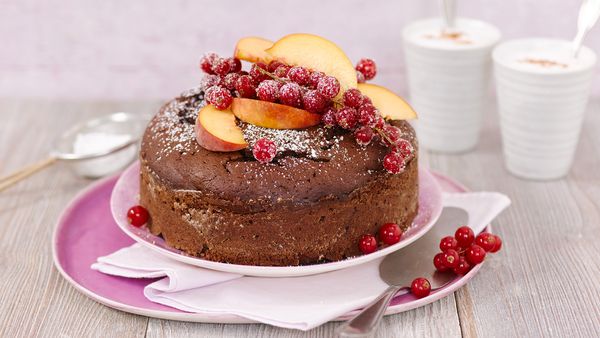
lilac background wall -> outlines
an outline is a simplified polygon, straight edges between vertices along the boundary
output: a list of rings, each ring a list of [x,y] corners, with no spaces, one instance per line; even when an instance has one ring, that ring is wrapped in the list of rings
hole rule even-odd
[[[0,0],[0,96],[68,98],[108,98],[117,99],[168,98],[197,83],[201,75],[197,69],[198,57],[205,51],[211,50],[230,55],[237,39],[242,36],[255,35],[275,39],[289,32],[309,32],[322,35],[337,42],[354,61],[363,56],[376,58],[382,73],[376,81],[404,93],[401,31],[403,26],[414,19],[438,15],[438,0],[257,0],[188,1],[140,0],[68,0],[56,1],[34,0]],[[571,38],[575,32],[575,17],[581,0],[458,0],[460,15],[486,20],[500,27],[505,37],[544,36]],[[586,41],[596,52],[600,52],[600,28],[596,27]],[[595,95],[600,95],[600,84],[597,76],[594,91]]]

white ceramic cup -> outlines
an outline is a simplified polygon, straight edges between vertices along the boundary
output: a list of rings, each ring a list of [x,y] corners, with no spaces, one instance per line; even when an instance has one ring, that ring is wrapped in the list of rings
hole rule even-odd
[[[489,94],[489,86],[491,78],[491,51],[500,38],[500,31],[488,23],[476,20],[460,18],[456,20],[456,27],[450,31],[444,29],[441,19],[428,19],[415,22],[406,27],[403,32],[405,55],[411,103],[419,115],[416,127],[420,144],[430,150],[453,153],[466,151],[475,147],[478,141],[484,111],[486,107]]]
[[[572,45],[569,41],[553,39],[532,38],[509,41],[501,44],[495,48],[493,55],[504,157],[507,169],[518,177],[543,180],[560,178],[567,174],[572,164],[587,104],[596,61],[595,52],[583,46],[576,59],[572,55]]]

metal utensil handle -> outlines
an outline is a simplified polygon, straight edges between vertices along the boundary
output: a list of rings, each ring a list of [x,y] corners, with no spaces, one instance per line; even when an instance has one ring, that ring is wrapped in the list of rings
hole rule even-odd
[[[377,298],[354,317],[339,327],[336,331],[336,335],[339,337],[363,337],[370,336],[379,324],[391,299],[401,288],[397,286],[390,286]]]
[[[53,157],[49,157],[45,159],[16,171],[0,179],[0,191],[2,191],[22,180],[47,167],[51,165],[57,161],[57,158]]]
[[[454,28],[455,26],[456,10],[456,0],[441,0],[442,10],[443,15],[445,23],[446,23],[446,28]]]

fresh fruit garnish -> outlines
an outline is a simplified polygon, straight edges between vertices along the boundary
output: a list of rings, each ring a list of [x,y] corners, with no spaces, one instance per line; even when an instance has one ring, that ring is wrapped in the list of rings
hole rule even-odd
[[[399,242],[402,235],[402,232],[397,224],[393,223],[385,223],[380,227],[379,232],[379,239],[385,244],[391,245],[395,244]]]
[[[277,147],[275,143],[270,140],[265,138],[261,138],[254,144],[252,152],[256,160],[264,164],[271,162],[275,158],[277,151]]]
[[[384,118],[392,120],[407,120],[416,118],[417,115],[413,108],[403,99],[388,89],[384,87],[374,84],[360,83],[357,88],[360,90],[362,94],[370,98],[374,105],[379,111]]]
[[[244,149],[248,146],[245,140],[241,129],[237,126],[235,117],[230,110],[219,110],[211,105],[206,105],[199,111],[196,123],[196,138],[198,143],[204,148],[211,151],[227,152],[236,151]]]
[[[443,257],[443,263],[447,268],[452,269],[458,266],[459,258],[459,254],[456,250],[452,249],[448,249],[442,253]]]
[[[218,86],[212,86],[206,90],[205,95],[206,93],[206,101],[211,104],[216,108],[220,110],[225,110],[230,106],[233,101],[233,97],[228,89]]]
[[[475,240],[475,244],[479,245],[481,247],[487,252],[492,252],[496,246],[497,245],[496,240],[496,236],[492,234],[485,232],[483,232],[476,236]]]
[[[494,253],[500,250],[502,246],[502,241],[500,237],[496,235],[495,238],[496,245],[493,250],[489,251],[493,253]]]
[[[475,237],[473,231],[470,227],[466,226],[461,226],[463,227],[458,228],[455,233],[455,237],[458,243],[459,247],[464,248],[468,248],[473,242]]]
[[[384,119],[408,119],[416,116],[413,110],[399,97],[383,87],[363,83],[357,88],[357,82],[372,79],[376,74],[376,65],[371,59],[363,59],[354,67],[343,52],[333,43],[323,38],[308,34],[291,34],[274,43],[265,39],[252,37],[242,39],[238,42],[233,57],[222,58],[212,52],[201,59],[200,68],[206,73],[201,85],[206,101],[217,109],[231,111],[239,120],[262,127],[277,129],[298,129],[311,127],[320,123],[329,128],[339,127],[353,134],[357,144],[367,147],[375,138],[391,149],[383,160],[383,166],[390,173],[396,174],[404,171],[408,163],[416,154],[411,143],[404,139],[400,129],[387,123]],[[217,151],[231,151],[246,143],[236,137],[233,144],[214,142],[214,132],[199,127],[199,141],[202,145]],[[253,62],[249,72],[242,71],[241,59]],[[225,128],[231,129],[231,122],[228,116]],[[225,136],[232,137],[227,131]]]
[[[473,244],[466,250],[466,254],[465,257],[468,262],[473,265],[481,264],[480,263],[484,260],[486,255],[486,251],[481,247],[479,245]]]
[[[405,168],[406,164],[405,163],[405,158],[403,157],[398,153],[394,152],[390,152],[384,157],[383,164],[384,168],[390,173],[392,174],[396,174],[402,172]]]
[[[414,296],[418,298],[422,298],[427,296],[430,294],[431,290],[431,285],[429,281],[427,279],[420,277],[421,278],[416,278],[411,284],[411,292]]]
[[[140,227],[145,224],[146,224],[149,218],[149,214],[147,210],[147,209],[140,205],[137,205],[132,207],[128,210],[127,215],[128,222],[132,225],[136,227]]]
[[[327,75],[334,77],[340,82],[341,93],[350,88],[356,88],[357,85],[356,72],[351,62],[343,51],[337,45],[330,41],[319,36],[308,34],[292,34],[284,37],[274,43],[266,52],[276,60],[280,61],[288,65],[305,67],[305,68],[322,72]]]
[[[364,77],[365,80],[371,80],[376,76],[377,72],[377,68],[375,62],[371,59],[365,58],[360,60],[357,64],[355,68],[357,72],[361,73]]]
[[[276,129],[301,129],[311,127],[319,124],[321,119],[321,115],[309,112],[309,111],[285,105],[264,101],[239,98],[235,98],[230,108],[234,115],[242,121],[262,127]]]
[[[239,40],[235,48],[234,53],[234,57],[243,60],[255,63],[256,62],[263,62],[267,63],[270,61],[271,57],[265,50],[269,48],[273,45],[272,41],[258,37],[247,37]]]
[[[472,266],[469,264],[464,256],[460,256],[458,265],[453,270],[454,273],[458,275],[463,275],[469,272]]]
[[[449,269],[444,263],[444,257],[443,253],[439,253],[434,256],[434,261],[433,259],[434,265],[437,271],[444,272],[448,271]]]
[[[491,250],[498,249],[499,251],[502,242],[499,236],[485,232],[481,233],[475,238],[472,229],[467,226],[463,226],[457,229],[454,236],[447,236],[441,239],[439,247],[442,251],[434,256],[433,262],[436,270],[442,272],[451,270],[458,275],[463,275],[469,272],[472,267],[483,262],[486,256],[486,251],[489,253],[497,252]],[[488,250],[482,246],[485,246]]]
[[[374,133],[372,128],[368,126],[363,126],[358,128],[354,131],[354,133],[355,139],[357,143],[358,144],[362,146],[367,146],[373,139],[375,134]]]
[[[200,63],[200,67],[202,71],[208,74],[214,74],[213,70],[212,70],[214,62],[219,59],[219,58],[217,54],[211,52],[206,54],[201,58]]]
[[[447,236],[443,238],[442,238],[439,245],[441,251],[443,252],[447,250],[451,249],[455,250],[458,249],[458,243],[456,239],[452,236]]]
[[[364,234],[360,239],[359,243],[359,247],[360,251],[364,254],[368,254],[376,251],[377,249],[377,243],[376,239],[373,235],[369,234]]]

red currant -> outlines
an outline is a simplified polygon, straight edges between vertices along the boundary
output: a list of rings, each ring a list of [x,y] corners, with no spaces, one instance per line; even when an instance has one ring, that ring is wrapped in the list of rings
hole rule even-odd
[[[358,111],[359,117],[359,122],[361,125],[373,127],[375,123],[376,119],[375,120],[377,110],[376,109],[373,105],[369,104],[364,104],[359,107]]]
[[[372,59],[368,59],[364,58],[366,59],[361,59],[356,66],[356,70],[363,74],[365,78],[365,80],[370,80],[374,78],[377,73],[377,68],[375,63]]]
[[[275,61],[271,61],[268,66],[268,71],[272,73],[279,67],[285,65],[281,62],[276,60]]]
[[[206,98],[207,102],[213,105],[220,110],[225,110],[230,106],[233,101],[233,97],[230,92],[230,91],[225,88],[218,86],[211,86],[206,92]]]
[[[369,144],[371,142],[374,137],[374,133],[371,127],[366,126],[362,126],[355,130],[354,135],[357,143],[361,146],[365,146]]]
[[[236,80],[235,87],[241,98],[254,98],[256,94],[256,87],[255,83],[253,79],[250,75],[242,75]]]
[[[449,249],[443,252],[443,261],[445,266],[449,268],[454,268],[458,265],[459,259],[459,254],[456,250],[452,249]]]
[[[261,138],[254,144],[252,152],[256,160],[262,163],[268,163],[272,161],[275,157],[277,152],[277,148],[276,144],[272,141],[266,138]]]
[[[375,115],[375,119],[373,123],[375,128],[380,129],[378,130],[383,130],[383,129],[385,126],[385,121],[383,117],[377,114]]]
[[[357,83],[364,83],[365,81],[365,76],[360,72],[358,71],[356,72],[357,76]]]
[[[444,272],[448,271],[450,269],[449,268],[445,266],[444,261],[443,253],[439,253],[434,256],[434,258],[433,262],[437,271]]]
[[[280,83],[274,80],[265,80],[258,85],[256,92],[259,99],[263,101],[274,102],[279,99],[279,89]]]
[[[310,73],[306,68],[302,67],[297,66],[290,68],[287,74],[288,78],[292,81],[298,83],[296,84],[302,85],[306,84],[309,80],[310,76]]]
[[[402,131],[397,127],[390,125],[385,124],[383,128],[383,132],[386,136],[387,137],[383,139],[385,144],[388,146],[392,146],[394,145],[401,139],[402,135]]]
[[[249,74],[253,79],[256,83],[259,83],[270,78],[267,74],[265,74],[260,70],[267,70],[267,66],[263,63],[262,62],[258,62],[254,64],[253,64],[249,73]]]
[[[447,237],[442,238],[439,245],[440,248],[443,252],[450,249],[456,250],[458,247],[458,243],[454,237],[450,236],[445,236]]]
[[[301,87],[296,83],[291,82],[285,84],[279,88],[279,99],[283,104],[295,107],[300,107],[302,104],[302,98]]]
[[[493,250],[489,251],[493,253],[494,253],[500,250],[502,246],[502,241],[500,237],[496,235],[495,234],[495,239],[496,245]]]
[[[327,102],[326,98],[324,97],[315,90],[307,90],[303,95],[303,101],[304,109],[308,111],[313,113],[317,113],[321,112],[325,109]]]
[[[339,93],[340,89],[340,83],[335,77],[331,76],[326,76],[321,78],[317,86],[317,91],[326,98],[331,99],[335,97]]]
[[[376,251],[377,249],[377,242],[374,236],[369,234],[364,234],[360,239],[359,243],[359,247],[360,251],[364,254],[368,254]]]
[[[335,126],[336,124],[336,114],[337,112],[335,108],[331,107],[329,107],[321,117],[321,121],[324,125],[325,127],[330,128]]]
[[[391,245],[395,244],[399,242],[402,235],[402,232],[397,224],[393,223],[385,223],[380,227],[379,232],[379,238],[382,242],[386,244]]]
[[[202,88],[207,89],[213,86],[215,86],[219,85],[221,81],[221,77],[217,75],[213,75],[207,74],[202,78],[201,83]]]
[[[222,76],[224,76],[230,72],[231,68],[231,63],[226,59],[221,58],[214,62],[212,69],[215,74]]]
[[[290,67],[285,65],[280,65],[273,73],[274,75],[280,78],[287,78],[287,75],[289,71]]]
[[[431,290],[431,285],[429,281],[427,279],[420,277],[421,278],[416,278],[411,284],[411,292],[414,296],[418,298],[422,298],[427,296],[430,294]]]
[[[463,256],[460,256],[458,265],[453,270],[455,274],[460,275],[464,275],[470,271],[471,267],[471,266]]]
[[[339,126],[344,129],[348,129],[349,130],[355,128],[358,120],[357,112],[354,108],[344,107],[337,112],[336,117],[336,121]]]
[[[308,86],[313,89],[316,89],[321,78],[325,76],[325,74],[321,72],[317,71],[315,71],[310,73],[309,79],[307,83]]]
[[[483,232],[476,236],[475,240],[475,244],[479,245],[481,247],[487,252],[491,252],[496,246],[496,244],[495,235],[485,232]]]
[[[137,206],[132,207],[128,210],[127,215],[128,222],[132,225],[136,227],[139,227],[148,222],[149,216],[147,209],[140,205],[135,205]]]
[[[354,108],[358,108],[362,103],[363,99],[363,96],[359,89],[352,88],[345,91],[343,97],[343,101],[344,105],[350,107]]]
[[[384,168],[390,173],[395,174],[402,172],[405,168],[405,164],[404,159],[400,154],[394,152],[390,152],[384,157],[383,164]]]
[[[225,59],[229,62],[230,66],[230,72],[232,73],[236,73],[241,71],[242,65],[240,60],[236,58],[232,57]]]
[[[414,152],[414,148],[410,142],[404,139],[401,139],[397,140],[395,145],[393,145],[393,151],[396,152],[400,153],[404,158],[408,158],[412,156]]]
[[[230,73],[225,76],[222,81],[222,85],[226,88],[230,90],[235,90],[237,81],[240,76],[238,73]]]
[[[212,71],[213,63],[220,57],[215,53],[206,53],[201,59],[200,63],[200,67],[205,73],[210,74],[214,74],[213,69]]]
[[[467,249],[465,257],[467,261],[471,264],[475,265],[479,264],[484,261],[486,254],[486,252],[481,246],[474,244]]]
[[[466,226],[461,226],[463,227],[458,228],[455,233],[455,237],[458,243],[459,247],[463,248],[467,248],[473,243],[474,239],[474,235],[473,231],[470,227]]]

